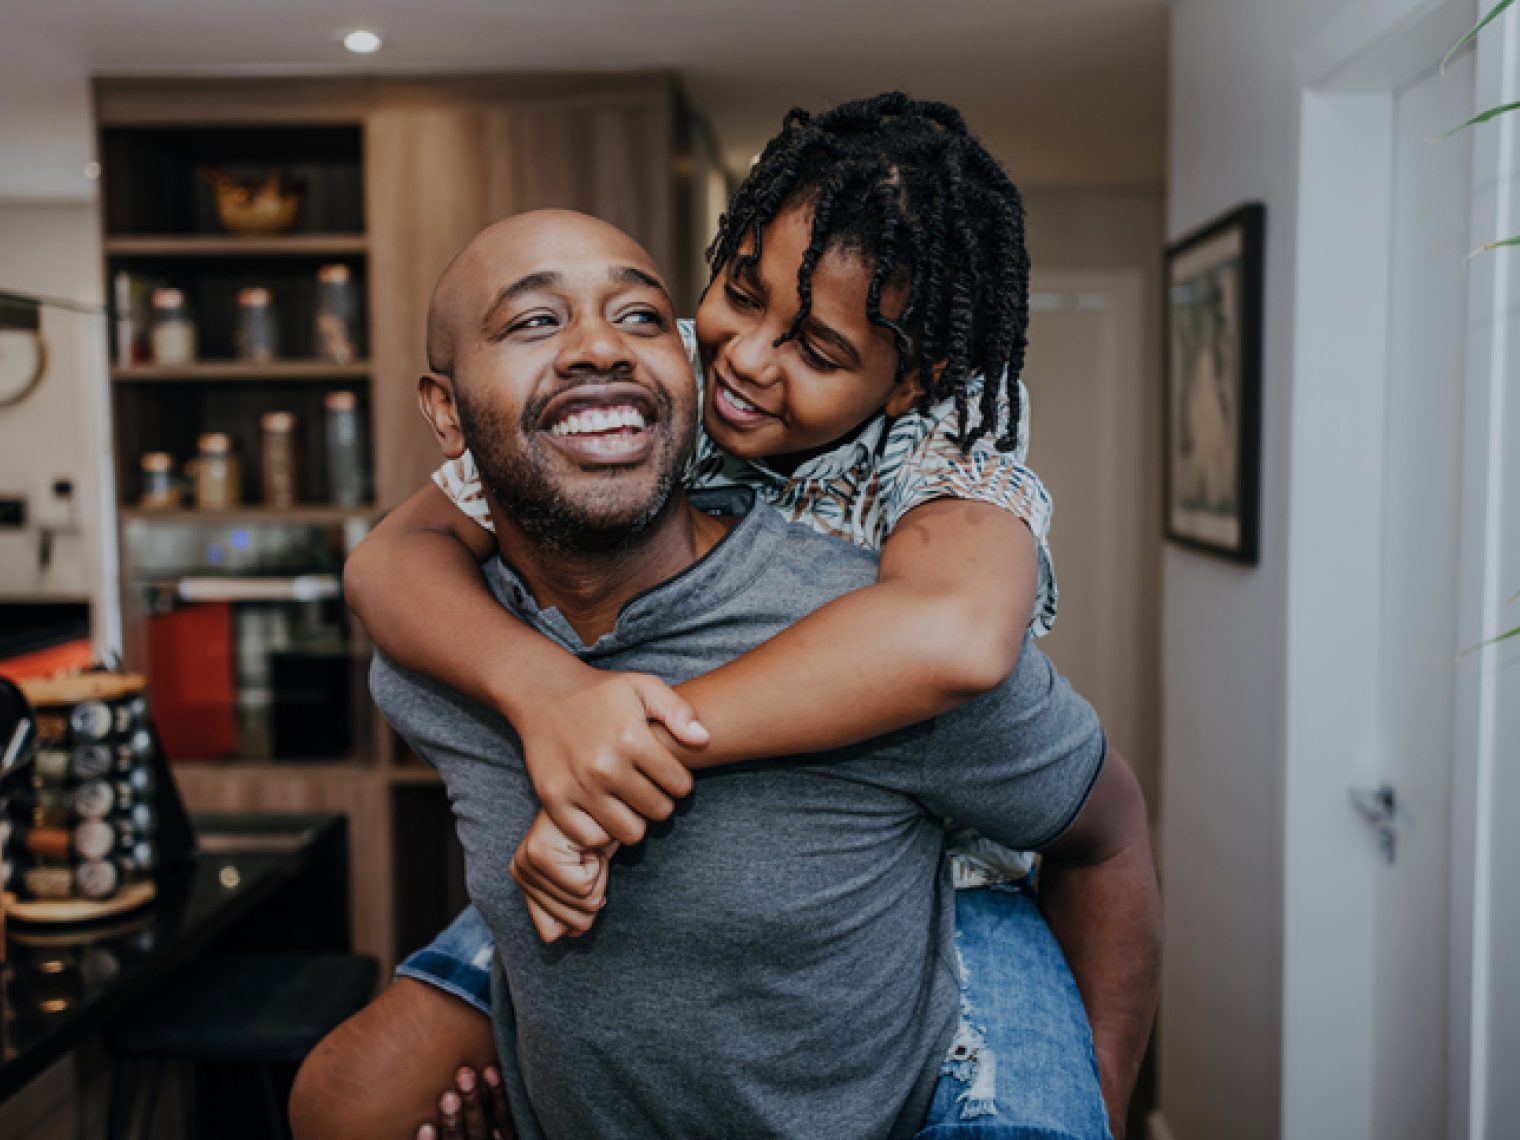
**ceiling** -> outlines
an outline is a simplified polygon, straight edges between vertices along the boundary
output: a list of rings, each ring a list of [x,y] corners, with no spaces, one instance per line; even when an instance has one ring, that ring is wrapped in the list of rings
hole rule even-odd
[[[695,104],[711,121],[731,169],[741,172],[792,104],[813,107],[890,88],[955,103],[1020,183],[1030,187],[1160,185],[1165,171],[1168,17],[1163,0],[529,0],[0,0],[0,197],[89,196],[82,170],[89,158],[88,77],[103,74],[231,74],[672,69],[680,73]],[[340,32],[363,26],[382,32],[387,44],[376,57],[353,57],[341,49]]]

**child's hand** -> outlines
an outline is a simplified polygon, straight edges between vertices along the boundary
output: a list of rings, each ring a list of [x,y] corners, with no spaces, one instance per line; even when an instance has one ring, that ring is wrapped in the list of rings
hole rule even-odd
[[[690,705],[660,679],[646,674],[601,672],[587,668],[585,686],[540,705],[525,723],[518,724],[528,773],[544,810],[565,835],[587,849],[615,841],[630,845],[642,840],[647,820],[665,819],[673,812],[674,800],[690,793],[692,774],[664,748],[651,725],[662,724],[677,741],[689,747],[702,747],[709,738]]]
[[[595,848],[585,848],[573,842],[541,810],[511,859],[511,874],[523,892],[529,913],[540,939],[549,944],[564,936],[577,937],[589,930],[604,905],[610,858],[617,848],[616,842]]]

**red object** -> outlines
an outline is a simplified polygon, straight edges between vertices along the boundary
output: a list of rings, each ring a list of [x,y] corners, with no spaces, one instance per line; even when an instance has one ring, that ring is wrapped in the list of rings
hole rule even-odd
[[[52,677],[57,674],[88,669],[92,664],[91,644],[86,638],[16,656],[0,662],[0,675],[17,682],[24,680]]]
[[[151,689],[155,724],[166,755],[173,761],[216,760],[235,753],[238,746],[235,701],[231,603],[220,602],[194,605],[148,618],[149,681]]]

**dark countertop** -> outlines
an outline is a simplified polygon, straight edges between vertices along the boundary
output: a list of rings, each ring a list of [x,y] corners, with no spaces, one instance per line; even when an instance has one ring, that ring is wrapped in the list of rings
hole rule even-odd
[[[6,923],[7,961],[0,969],[0,1100],[6,1099],[57,1059],[126,1010],[191,959],[223,946],[236,949],[348,950],[347,820],[336,813],[265,815],[198,815],[193,818],[201,839],[200,852],[189,864],[160,876],[156,901],[136,911],[88,925],[26,925],[11,919]]]

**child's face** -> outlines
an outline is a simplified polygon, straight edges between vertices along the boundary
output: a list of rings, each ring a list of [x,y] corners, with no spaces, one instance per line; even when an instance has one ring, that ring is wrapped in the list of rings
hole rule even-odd
[[[744,458],[769,457],[795,463],[828,448],[884,408],[893,416],[909,411],[919,392],[911,377],[894,383],[898,356],[890,331],[870,323],[866,308],[872,270],[857,257],[830,249],[819,258],[811,277],[812,305],[797,337],[776,348],[775,342],[788,331],[799,308],[798,273],[810,239],[811,212],[795,206],[777,216],[763,231],[761,259],[742,276],[734,277],[729,267],[709,288],[696,314],[696,330],[704,371],[704,425],[711,439],[726,451]],[[897,286],[883,289],[879,308],[889,320],[901,313],[907,290]],[[747,254],[754,246],[748,239],[739,251]]]

